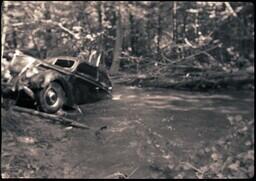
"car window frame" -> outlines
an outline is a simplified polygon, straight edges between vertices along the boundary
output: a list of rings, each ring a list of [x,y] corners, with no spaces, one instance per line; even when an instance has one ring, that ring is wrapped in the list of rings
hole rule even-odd
[[[51,64],[54,66],[58,66],[56,67],[63,68],[65,70],[67,70],[73,72],[75,70],[79,63],[79,60],[73,58],[67,57],[56,57],[52,59],[54,60],[50,62],[53,62]],[[75,62],[74,63],[72,67],[68,68],[69,67],[64,67],[57,65],[54,64],[56,63],[58,59],[66,60],[70,60]]]

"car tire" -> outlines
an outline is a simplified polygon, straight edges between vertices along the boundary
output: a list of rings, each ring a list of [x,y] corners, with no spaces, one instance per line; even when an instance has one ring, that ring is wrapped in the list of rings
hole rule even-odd
[[[50,84],[40,91],[39,92],[38,97],[39,107],[43,112],[50,113],[55,113],[63,107],[65,95],[64,91],[62,87],[59,83],[55,82],[51,82]]]

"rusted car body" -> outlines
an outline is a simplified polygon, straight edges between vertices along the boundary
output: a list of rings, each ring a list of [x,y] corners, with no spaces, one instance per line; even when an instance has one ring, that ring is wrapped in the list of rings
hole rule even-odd
[[[19,94],[25,95],[35,102],[42,111],[50,113],[55,113],[64,106],[72,107],[75,105],[83,104],[91,100],[100,99],[104,97],[111,97],[112,85],[107,73],[97,66],[92,65],[85,61],[74,57],[63,56],[40,60],[34,58],[26,55],[18,55],[11,61],[10,70],[12,77],[12,79],[6,82],[2,82],[2,94],[15,97]]]

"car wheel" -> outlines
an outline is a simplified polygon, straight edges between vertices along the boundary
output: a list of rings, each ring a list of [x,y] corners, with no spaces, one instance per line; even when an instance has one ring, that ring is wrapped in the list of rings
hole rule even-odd
[[[64,91],[60,84],[56,83],[57,82],[53,82],[39,92],[38,97],[39,104],[40,108],[43,112],[52,113],[54,113],[61,109],[64,103],[64,95],[65,97]]]

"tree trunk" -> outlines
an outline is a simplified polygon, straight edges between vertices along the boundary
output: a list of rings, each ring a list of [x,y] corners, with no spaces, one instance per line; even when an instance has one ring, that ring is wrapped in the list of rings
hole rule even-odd
[[[176,1],[173,1],[173,29],[172,27],[173,33],[172,32],[173,36],[173,41],[175,45],[176,43],[176,32],[177,26],[176,28],[177,24],[176,26],[177,22],[176,17]]]
[[[2,34],[1,41],[1,61],[3,57],[5,43],[7,28],[8,18],[6,14],[6,13],[8,9],[8,3],[10,2],[6,1],[4,3],[3,1],[2,11],[3,13],[1,15],[1,21],[2,19],[1,24],[2,22],[1,28],[2,26],[1,31],[1,36]]]
[[[183,24],[183,37],[185,40],[186,36],[186,25],[187,21],[186,23],[187,19],[187,15],[185,11],[184,13]]]
[[[159,2],[158,11],[158,17],[157,22],[158,20],[157,35],[158,33],[157,40],[157,61],[159,62],[161,59],[161,54],[160,45],[162,33],[161,26],[161,2]]]
[[[136,20],[134,16],[131,12],[129,12],[129,16],[130,28],[130,44],[132,55],[133,55],[137,56],[138,55],[137,46],[138,40],[137,42],[138,36],[138,29],[137,29],[138,27],[136,26],[137,24]],[[137,8],[137,2],[135,1],[131,1],[130,3],[133,7]]]
[[[130,43],[132,55],[136,55],[137,54],[136,51],[136,46],[135,48],[136,42],[136,33],[134,23],[134,18],[132,14],[133,13],[129,13],[130,29]]]
[[[120,62],[120,58],[122,47],[122,38],[123,40],[122,33],[122,19],[120,11],[121,6],[121,2],[119,2],[118,10],[117,8],[116,11],[117,16],[116,21],[116,37],[114,51],[113,59],[110,71],[111,74],[114,74],[118,72],[119,70]]]
[[[103,27],[102,22],[103,24],[102,12],[103,10],[102,3],[100,0],[98,3],[97,9],[98,17],[99,31],[101,33],[102,33],[103,29]],[[102,34],[100,36],[99,47],[101,53],[103,46],[103,38]]]
[[[50,27],[47,27],[46,30],[45,38],[46,52],[46,56],[50,55],[51,54],[54,47],[53,45],[53,41],[52,30]],[[45,10],[44,15],[45,20],[51,20],[50,6],[51,5],[47,3],[49,2],[45,2],[44,5]]]
[[[97,5],[98,5],[97,8],[98,17],[99,31],[101,34],[100,33],[99,44],[99,51],[101,54],[102,60],[105,60],[104,55],[104,47],[103,32],[104,31],[103,26],[103,12],[104,14],[103,2],[101,1],[99,1]],[[104,62],[100,62],[104,64],[102,65],[105,66],[105,63]]]
[[[199,12],[195,13],[195,31],[194,29],[195,36],[195,40],[198,36],[198,13]]]
[[[15,27],[12,32],[12,40],[13,48],[16,49],[17,47],[17,35]]]

